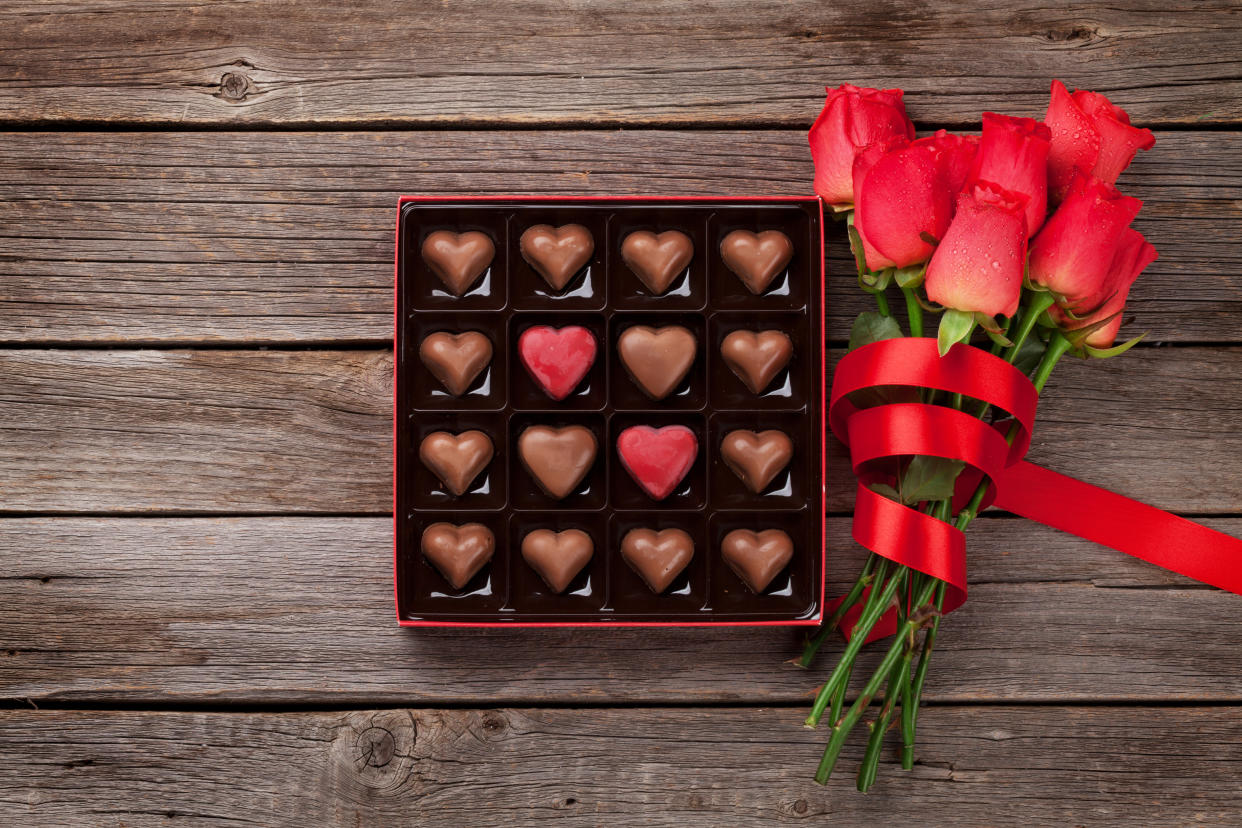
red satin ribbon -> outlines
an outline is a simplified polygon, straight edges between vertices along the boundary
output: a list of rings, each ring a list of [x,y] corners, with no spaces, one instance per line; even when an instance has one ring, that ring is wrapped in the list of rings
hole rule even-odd
[[[869,485],[893,483],[893,458],[921,454],[961,460],[970,468],[960,477],[956,499],[962,502],[985,475],[993,482],[983,506],[992,503],[1008,511],[1101,544],[1231,592],[1242,594],[1242,541],[1155,508],[1024,461],[1033,431],[1038,394],[1030,381],[1014,366],[978,348],[958,344],[940,358],[934,338],[900,338],[873,343],[847,354],[836,367],[828,414],[831,431],[850,448],[852,468],[859,479],[852,532],[856,541],[880,556],[947,582],[945,612],[951,611],[967,600],[965,534],[950,525],[874,492]],[[1010,414],[1018,429],[1012,447],[1006,443],[1001,431],[962,411],[917,402],[919,388],[931,388],[982,400]],[[869,640],[894,633],[897,616],[889,611],[875,627]],[[843,629],[850,630],[861,608],[856,606],[843,620]]]

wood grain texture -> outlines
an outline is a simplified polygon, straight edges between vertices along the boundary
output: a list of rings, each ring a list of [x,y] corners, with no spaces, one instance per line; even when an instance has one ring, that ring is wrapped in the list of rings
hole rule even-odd
[[[396,627],[391,584],[391,523],[379,518],[87,519],[0,520],[0,699],[32,699],[35,703],[390,704],[482,704],[665,702],[806,703],[841,644],[834,639],[813,671],[804,671],[782,663],[797,654],[802,632],[790,629],[566,630],[415,630]],[[970,531],[970,601],[943,624],[926,697],[941,702],[1195,701],[1242,702],[1242,652],[1228,635],[1242,600],[1053,530],[1013,519],[984,517]],[[829,592],[840,594],[861,563],[862,551],[849,540],[849,519],[829,521]],[[1242,536],[1242,519],[1209,520],[1213,527]]]
[[[861,755],[857,744],[846,748],[839,777],[823,788],[808,779],[826,735],[803,729],[790,709],[399,710],[240,714],[16,710],[0,712],[0,805],[21,825],[157,825],[193,820],[195,825],[438,826],[738,826],[833,823],[853,826],[932,825],[1231,825],[1242,819],[1237,793],[1242,752],[1242,709],[1234,707],[1141,709],[989,707],[932,707],[921,714],[917,765],[903,773],[887,753],[876,788],[867,797],[855,793],[851,775]]]
[[[391,507],[391,357],[387,351],[81,350],[12,350],[0,351],[0,468],[0,504],[6,512],[387,513]],[[1199,513],[1236,513],[1242,503],[1242,481],[1235,469],[1242,452],[1242,428],[1235,415],[1242,388],[1235,350],[1227,348],[1138,349],[1109,362],[1066,361],[1046,388],[1030,460],[1169,510]],[[830,441],[828,479],[829,511],[851,510],[854,486],[841,445]]]
[[[258,2],[127,2],[8,3],[0,15],[0,46],[3,50],[0,114],[11,123],[116,122],[179,125],[443,124],[447,123],[641,125],[666,123],[807,125],[819,110],[824,86],[842,83],[905,88],[914,118],[930,122],[973,122],[984,109],[1043,112],[1051,77],[1109,94],[1144,124],[1234,122],[1242,117],[1242,26],[1236,4],[1223,0],[1127,0],[1106,6],[1085,2],[1053,4],[1022,0],[998,4],[849,0],[834,3],[731,0],[689,5],[675,1],[621,5],[527,0],[499,5],[481,0],[417,7],[397,3],[349,4],[281,0]]]
[[[809,193],[812,172],[804,131],[765,132],[281,133],[11,133],[3,136],[0,173],[0,342],[120,344],[147,343],[282,343],[379,342],[391,338],[393,227],[398,193],[774,194]],[[1166,133],[1122,178],[1122,187],[1147,203],[1136,224],[1159,248],[1160,256],[1134,288],[1130,308],[1151,341],[1239,341],[1242,337],[1242,261],[1233,230],[1242,218],[1242,132]],[[828,232],[828,337],[843,342],[853,318],[867,303],[855,285],[844,236],[835,225]]]

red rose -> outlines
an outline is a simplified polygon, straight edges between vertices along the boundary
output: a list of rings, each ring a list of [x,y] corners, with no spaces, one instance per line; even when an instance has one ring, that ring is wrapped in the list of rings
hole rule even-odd
[[[1014,316],[1021,296],[1027,241],[1025,210],[1027,198],[1024,194],[1010,192],[990,182],[977,182],[970,185],[958,196],[956,212],[945,236],[932,257],[926,272],[926,288],[929,299],[952,309],[995,315]]]
[[[1138,150],[1150,149],[1156,140],[1149,130],[1131,126],[1127,113],[1114,105],[1103,95],[1085,90],[1077,90],[1071,95],[1061,81],[1053,80],[1050,103],[1044,120],[1052,131],[1051,148],[1049,156],[1049,187],[1054,201],[1059,201],[1067,191],[1077,169],[1091,174],[1112,185],[1133,159]]]
[[[969,178],[972,182],[985,181],[994,183],[1006,190],[1027,196],[1026,223],[1028,236],[1033,236],[1044,222],[1047,206],[1048,160],[1051,132],[1045,124],[1030,118],[1008,116],[986,111],[983,115],[982,135]]]
[[[809,141],[815,168],[814,189],[828,204],[846,207],[854,202],[853,167],[855,156],[870,144],[890,142],[895,138],[914,139],[914,129],[905,112],[901,90],[877,90],[844,84],[835,90],[829,88],[825,105],[809,132]]]
[[[1121,195],[1112,185],[1093,176],[1085,176],[1080,173],[1074,180],[1065,199],[1031,243],[1028,271],[1031,282],[1044,286],[1065,297],[1070,307],[1084,307],[1083,301],[1099,295],[1109,275],[1112,262],[1125,230],[1137,214],[1143,202],[1135,198]]]
[[[855,225],[864,244],[868,269],[875,270],[891,267],[908,267],[928,260],[936,247],[927,238],[940,240],[947,230],[953,213],[954,201],[973,162],[976,145],[973,139],[941,132],[887,152],[872,163],[875,149],[861,155],[855,167]]]
[[[1113,344],[1122,322],[1121,313],[1124,309],[1131,287],[1143,270],[1158,257],[1157,251],[1136,229],[1126,228],[1116,249],[1108,278],[1098,295],[1084,301],[1089,306],[1099,305],[1098,309],[1085,320],[1070,322],[1064,314],[1056,313],[1057,319],[1071,329],[1086,327],[1105,319],[1109,320],[1106,324],[1087,335],[1083,344],[1097,348],[1108,348]]]

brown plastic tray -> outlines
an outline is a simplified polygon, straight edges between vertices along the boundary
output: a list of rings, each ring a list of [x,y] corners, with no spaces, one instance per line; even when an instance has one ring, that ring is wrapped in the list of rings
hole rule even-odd
[[[396,252],[394,447],[395,588],[398,618],[402,625],[815,624],[822,611],[824,575],[824,500],[823,243],[821,206],[815,198],[403,198],[399,201]],[[632,324],[686,325],[699,339],[698,357],[682,386],[662,402],[652,402],[634,385],[615,355],[615,341]],[[597,461],[577,491],[559,502],[540,493],[515,455],[516,437],[527,424],[586,425],[600,444]],[[689,426],[699,439],[699,458],[679,488],[662,502],[651,500],[628,476],[615,452],[616,434],[629,425]],[[584,382],[560,403],[544,395],[518,360],[516,342],[523,329],[539,324],[580,325],[594,332],[600,349]],[[572,223],[589,227],[595,239],[595,256],[560,295],[545,284],[518,253],[518,237],[530,225]],[[492,561],[461,590],[455,590],[420,554],[422,529],[437,521],[482,523],[496,535],[497,547]],[[418,445],[432,431],[478,429],[492,437],[496,456],[467,493],[454,498],[418,460]],[[422,239],[437,229],[485,231],[496,245],[491,269],[461,298],[448,292],[420,258]],[[664,594],[655,596],[619,555],[620,538],[637,527],[685,529],[695,540],[695,558]],[[795,442],[794,460],[762,494],[752,494],[720,459],[718,445],[728,429],[783,429]],[[494,359],[464,396],[454,398],[430,375],[418,356],[418,344],[431,332],[481,331],[493,341]],[[731,330],[780,328],[794,340],[794,356],[782,375],[761,395],[752,394],[721,360],[718,344]],[[735,229],[782,230],[795,244],[790,264],[762,296],[753,296],[721,260],[718,250],[723,235]],[[694,259],[665,295],[654,297],[621,260],[620,244],[629,231],[683,230],[695,243]],[[761,595],[754,594],[720,558],[720,539],[735,528],[786,530],[795,543],[794,559]],[[537,528],[584,530],[595,542],[595,557],[563,595],[553,594],[520,556],[520,540]]]

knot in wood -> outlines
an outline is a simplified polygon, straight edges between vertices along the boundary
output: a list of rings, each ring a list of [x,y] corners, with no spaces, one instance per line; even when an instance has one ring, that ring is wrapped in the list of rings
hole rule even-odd
[[[391,731],[382,727],[373,726],[359,733],[356,742],[356,749],[359,763],[370,767],[381,768],[389,764],[396,753],[396,739]]]
[[[247,76],[239,73],[227,72],[221,78],[219,91],[217,96],[225,100],[236,102],[242,102],[247,96],[251,88],[251,82]]]

